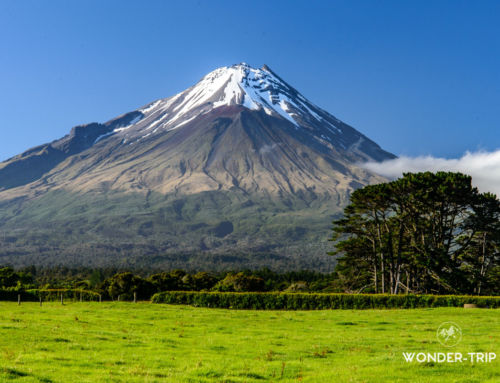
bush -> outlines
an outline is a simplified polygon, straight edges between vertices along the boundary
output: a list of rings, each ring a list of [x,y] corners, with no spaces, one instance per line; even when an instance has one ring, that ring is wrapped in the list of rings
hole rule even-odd
[[[201,307],[240,309],[273,310],[307,310],[330,309],[371,309],[404,308],[449,307],[462,307],[466,303],[476,303],[479,307],[500,308],[500,297],[453,296],[417,295],[393,295],[371,294],[340,294],[270,293],[205,292],[169,291],[155,294],[152,298],[153,303],[177,304]]]
[[[285,290],[285,292],[292,292],[290,293],[299,292],[309,292],[310,290],[307,283],[302,281],[298,281],[291,284]]]
[[[251,275],[246,275],[243,271],[235,274],[231,273],[227,274],[227,276],[216,284],[213,289],[216,291],[227,292],[257,292],[265,290],[265,282],[262,278]]]
[[[113,299],[116,297],[120,296],[122,300],[131,300],[135,291],[138,299],[149,299],[155,290],[155,285],[151,282],[135,275],[130,272],[115,274],[115,275],[105,280],[100,287],[102,293],[106,294]]]

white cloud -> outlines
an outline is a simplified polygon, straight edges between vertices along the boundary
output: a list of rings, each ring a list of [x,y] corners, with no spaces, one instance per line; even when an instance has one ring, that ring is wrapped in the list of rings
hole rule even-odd
[[[481,192],[491,192],[500,195],[500,150],[492,152],[468,152],[460,158],[454,159],[438,158],[430,156],[410,157],[402,156],[396,159],[380,162],[370,162],[362,164],[363,167],[374,172],[386,177],[394,179],[400,177],[404,172],[445,171],[460,172],[472,176],[473,185],[478,187]]]

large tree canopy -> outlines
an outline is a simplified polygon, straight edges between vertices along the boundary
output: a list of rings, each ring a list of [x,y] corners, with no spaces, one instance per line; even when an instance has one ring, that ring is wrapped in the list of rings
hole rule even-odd
[[[345,288],[352,291],[370,290],[377,292],[396,294],[400,292],[429,293],[464,293],[477,294],[498,292],[497,280],[492,276],[498,275],[500,235],[500,203],[494,194],[480,193],[471,184],[471,177],[460,173],[436,172],[415,173],[407,173],[401,178],[392,182],[367,186],[354,192],[342,218],[334,222],[332,241],[336,242],[332,255],[339,255],[337,273]]]

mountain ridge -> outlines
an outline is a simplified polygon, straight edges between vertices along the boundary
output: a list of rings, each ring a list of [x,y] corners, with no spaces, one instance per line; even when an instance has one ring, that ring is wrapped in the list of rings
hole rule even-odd
[[[98,246],[108,242],[120,249],[120,241],[129,240],[128,247],[149,241],[160,253],[199,253],[198,257],[236,252],[250,254],[263,251],[282,257],[291,247],[306,249],[315,242],[326,243],[330,222],[346,203],[351,190],[367,184],[381,182],[385,179],[358,166],[359,162],[394,158],[361,133],[310,102],[266,66],[258,70],[244,64],[215,69],[193,86],[171,97],[154,101],[134,111],[126,113],[103,124],[95,123],[77,126],[66,137],[27,151],[0,164],[0,230],[18,232],[31,228],[49,244],[50,261],[37,259],[36,263],[79,263],[78,257],[67,255],[72,242],[84,237]],[[2,247],[28,253],[22,256],[4,255],[11,262],[24,264],[29,260],[35,241],[27,230],[29,239],[16,237]],[[71,225],[74,229],[67,239],[44,226],[41,221],[58,230]],[[311,255],[315,262],[330,263],[322,248]],[[293,262],[289,256],[283,263],[300,263],[307,250],[296,250]],[[103,263],[95,257],[106,257],[99,251],[94,257],[86,256],[85,263]],[[95,232],[94,227],[101,227],[102,233]],[[66,254],[57,259],[55,252]],[[124,233],[122,226],[131,225]],[[264,243],[255,237],[267,238]],[[200,239],[193,242],[190,235]]]

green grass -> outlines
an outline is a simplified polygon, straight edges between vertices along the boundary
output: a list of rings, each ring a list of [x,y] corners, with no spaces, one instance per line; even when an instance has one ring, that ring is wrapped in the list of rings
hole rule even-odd
[[[35,303],[18,304],[1,302],[0,307],[0,382],[317,382],[500,382],[500,310],[447,308],[402,310],[266,311],[247,311],[198,308],[140,303],[69,303],[63,306],[55,302],[47,303],[41,308]],[[498,359],[489,364],[405,363],[401,352],[450,352],[497,352]],[[441,346],[435,339],[436,328],[444,321],[455,321],[463,330],[463,341],[451,350]]]

